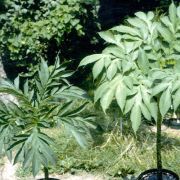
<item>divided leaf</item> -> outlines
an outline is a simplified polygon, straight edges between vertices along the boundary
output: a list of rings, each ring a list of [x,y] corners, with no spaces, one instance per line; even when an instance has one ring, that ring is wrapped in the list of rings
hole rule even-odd
[[[117,85],[115,96],[118,104],[121,109],[122,113],[123,112],[126,101],[127,94],[127,90],[126,86],[122,83],[119,83],[118,87]]]
[[[105,57],[104,56],[103,54],[94,54],[86,57],[80,62],[79,66],[84,66],[91,63],[95,62],[100,59]]]
[[[136,133],[141,123],[141,109],[139,105],[135,103],[131,111],[131,113],[130,118],[132,123],[132,127],[135,133]]]
[[[165,90],[167,91],[164,91],[160,97],[160,101],[159,106],[162,117],[164,117],[170,108],[171,106],[171,93],[169,89]]]
[[[92,70],[93,76],[94,80],[95,79],[99,76],[102,71],[104,67],[104,59],[103,58],[101,59],[95,63]]]

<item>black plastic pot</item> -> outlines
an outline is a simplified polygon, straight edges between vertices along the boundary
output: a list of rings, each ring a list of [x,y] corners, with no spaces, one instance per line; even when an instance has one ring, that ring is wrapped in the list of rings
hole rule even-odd
[[[180,119],[174,118],[170,118],[172,119],[166,119],[164,120],[164,124],[171,127],[176,127],[176,129],[179,129],[180,127]]]
[[[169,170],[164,169],[160,170],[162,171],[160,172],[156,169],[151,169],[146,171],[142,173],[141,173],[137,179],[138,180],[158,180],[158,172],[160,173],[162,173],[162,180],[179,180],[179,178],[177,174]]]
[[[48,180],[59,180],[61,179],[53,178],[48,178]],[[45,178],[40,178],[42,179],[37,179],[40,180],[45,180]]]

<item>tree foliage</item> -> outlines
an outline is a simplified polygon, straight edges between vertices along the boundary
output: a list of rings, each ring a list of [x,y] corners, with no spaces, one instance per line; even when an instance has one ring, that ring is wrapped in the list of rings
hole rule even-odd
[[[127,24],[114,27],[107,31],[99,33],[101,37],[105,40],[108,45],[101,54],[94,54],[86,57],[81,61],[80,66],[83,66],[92,63],[94,63],[92,71],[94,79],[100,82],[95,92],[95,96],[94,98],[95,102],[100,101],[102,108],[105,113],[112,101],[116,101],[123,115],[124,114],[130,113],[130,117],[134,131],[136,132],[141,122],[142,115],[146,119],[150,120],[153,117],[156,121],[158,112],[158,107],[163,118],[170,108],[172,106],[175,112],[180,104],[179,98],[180,86],[180,51],[179,47],[180,43],[179,39],[180,29],[180,7],[177,7],[172,3],[169,8],[169,15],[163,15],[158,19],[153,12],[143,13],[145,12],[139,12],[135,13],[135,17],[127,19]]]
[[[12,60],[20,65],[27,66],[31,63],[36,63],[41,56],[46,57],[47,55],[48,48],[55,45],[60,46],[63,42],[67,40],[69,34],[74,33],[77,37],[83,36],[86,31],[87,18],[89,17],[88,6],[88,2],[90,3],[90,6],[93,6],[93,2],[89,1],[86,2],[81,0],[27,0],[18,1],[16,0],[10,1],[6,0],[5,3],[6,11],[0,15],[0,52],[3,60],[6,61]],[[57,52],[55,51],[53,52],[55,57]],[[91,15],[93,16],[93,12]]]

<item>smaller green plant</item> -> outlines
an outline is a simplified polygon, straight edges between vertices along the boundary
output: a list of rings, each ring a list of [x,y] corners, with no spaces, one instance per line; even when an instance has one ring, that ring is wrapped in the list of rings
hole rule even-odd
[[[86,93],[79,88],[70,84],[66,78],[72,75],[72,72],[66,71],[66,67],[57,60],[54,66],[48,67],[47,63],[43,60],[42,60],[38,71],[30,85],[28,79],[24,84],[22,90],[20,88],[20,80],[18,76],[13,83],[9,82],[8,80],[2,79],[0,83],[0,92],[13,95],[17,99],[17,103],[10,101],[6,102],[0,101],[0,149],[9,154],[13,151],[15,152],[15,156],[13,159],[14,164],[21,162],[24,169],[31,167],[34,177],[44,165],[45,179],[48,179],[48,166],[55,164],[55,156],[52,147],[54,143],[52,138],[50,138],[47,133],[43,133],[42,129],[57,126],[64,127],[73,134],[76,139],[81,146],[87,146],[86,136],[90,136],[88,128],[91,124],[92,116],[85,116],[83,117],[79,115],[83,110],[88,102],[86,102],[79,106],[74,107],[73,105],[76,98],[81,98],[86,99]],[[10,154],[8,158],[12,159]]]

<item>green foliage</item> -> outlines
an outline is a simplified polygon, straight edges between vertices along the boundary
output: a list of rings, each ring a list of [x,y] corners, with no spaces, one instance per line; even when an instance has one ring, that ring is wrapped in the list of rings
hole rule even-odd
[[[101,32],[100,35],[108,44],[107,48],[105,48],[101,54],[96,54],[86,57],[81,61],[80,66],[83,66],[94,62],[93,71],[93,77],[100,82],[95,93],[94,101],[100,101],[103,111],[106,112],[112,102],[116,101],[122,113],[125,114],[129,113],[133,128],[136,133],[140,124],[142,116],[146,119],[150,120],[152,117],[157,121],[158,108],[159,106],[161,115],[164,117],[172,105],[175,112],[180,104],[179,98],[180,86],[180,51],[179,47],[180,43],[179,39],[180,29],[180,7],[177,7],[172,3],[169,8],[169,16],[162,15],[158,20],[153,12],[148,12],[147,14],[140,12],[135,13],[135,18],[127,18],[127,25],[121,25],[113,28],[105,32]]]
[[[86,6],[86,2],[79,0],[42,0],[38,1],[34,0],[25,1],[27,0],[18,1],[14,0],[12,1],[8,1],[5,3],[6,7],[6,11],[0,15],[0,28],[1,26],[0,35],[0,51],[1,55],[5,61],[10,60],[14,60],[20,65],[27,66],[31,63],[37,62],[40,56],[46,57],[47,51],[53,40],[53,48],[55,45],[59,46],[68,39],[68,35],[73,32],[77,36],[84,36],[86,29],[85,24],[87,20],[88,14]]]
[[[35,75],[33,83],[26,80],[21,91],[21,82],[18,76],[13,83],[9,82],[8,80],[2,79],[0,83],[0,92],[13,95],[17,99],[17,103],[10,101],[6,102],[0,101],[0,135],[1,143],[0,150],[4,149],[7,153],[13,150],[15,151],[14,164],[21,162],[24,168],[32,167],[34,177],[39,171],[42,165],[48,168],[48,166],[55,163],[55,156],[52,149],[53,139],[46,134],[42,132],[42,129],[56,126],[65,127],[76,139],[81,146],[85,147],[87,144],[86,137],[90,136],[89,131],[89,127],[93,127],[92,122],[92,116],[85,116],[79,115],[83,110],[87,103],[87,101],[80,106],[74,106],[74,99],[86,99],[86,93],[79,88],[70,84],[66,79],[73,73],[66,70],[66,66],[62,64],[57,60],[54,66],[48,67],[47,63],[42,59],[37,74]]]

